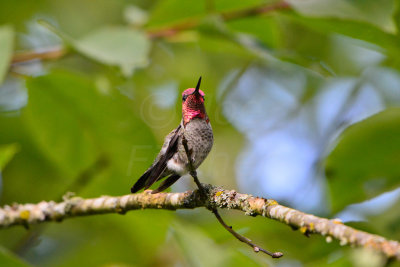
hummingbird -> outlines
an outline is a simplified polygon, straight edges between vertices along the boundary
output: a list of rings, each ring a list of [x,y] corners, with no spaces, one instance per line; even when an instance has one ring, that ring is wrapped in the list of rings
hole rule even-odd
[[[152,164],[131,188],[131,192],[135,193],[143,188],[147,189],[159,180],[165,179],[156,190],[152,191],[153,195],[166,189],[176,182],[179,178],[191,171],[191,167],[196,170],[205,159],[211,150],[213,143],[213,133],[209,118],[206,112],[204,104],[205,100],[205,94],[200,88],[201,80],[200,76],[196,88],[189,88],[183,91],[182,96],[182,119],[178,127],[171,131],[166,137],[161,150]],[[185,148],[183,144],[185,138],[190,153],[192,166],[190,165]]]

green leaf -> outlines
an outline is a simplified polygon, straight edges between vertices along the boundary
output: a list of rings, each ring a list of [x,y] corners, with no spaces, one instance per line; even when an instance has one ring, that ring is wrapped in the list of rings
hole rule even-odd
[[[400,150],[400,108],[390,108],[350,127],[343,133],[338,144],[326,160],[326,173],[330,189],[333,211],[336,212],[353,203],[363,201],[400,186],[400,170],[399,166]]]
[[[106,27],[95,31],[84,37],[73,42],[74,48],[83,54],[92,59],[107,65],[119,66],[125,76],[131,76],[135,68],[144,67],[148,64],[148,59],[150,47],[150,42],[145,34],[140,31],[123,27]]]
[[[96,139],[90,116],[85,112],[83,99],[91,100],[93,105],[95,105],[97,96],[94,87],[90,82],[83,78],[78,76],[74,77],[68,77],[60,75],[50,75],[28,80],[27,85],[29,92],[29,102],[24,112],[24,117],[32,132],[36,142],[41,149],[58,168],[67,172],[68,176],[72,176],[86,167],[95,160],[95,156],[99,146]]]
[[[202,1],[191,1],[169,0],[162,1],[158,1],[154,8],[153,8],[148,26],[150,28],[157,28],[169,26],[173,24],[182,23],[191,20],[200,19],[205,16],[214,12],[230,12],[232,11],[246,9],[263,4],[266,1],[260,0],[250,0],[246,1],[236,0]]]
[[[214,1],[215,9],[217,11],[222,12],[220,11],[226,12],[234,10],[245,9],[260,5],[265,4],[265,1],[261,0],[249,0],[245,1],[239,0],[217,0],[219,1]]]
[[[14,32],[12,27],[10,26],[1,26],[0,29],[0,86],[3,82],[5,76],[8,70],[10,61],[12,56],[13,50]]]
[[[199,229],[187,223],[183,224],[177,222],[176,222],[171,229],[178,244],[186,260],[190,266],[224,266],[227,260],[230,258],[231,254],[229,250],[219,247],[211,238],[207,236]],[[225,230],[221,226],[221,231]],[[208,255],[205,258],[204,255]]]
[[[0,173],[8,163],[18,151],[19,149],[19,145],[17,144],[8,144],[10,145],[0,146]]]
[[[205,14],[205,1],[191,1],[169,0],[159,1],[153,9],[150,18],[148,25],[150,27],[158,27],[170,25],[186,19],[192,19],[200,16]]]
[[[0,135],[0,144],[18,144],[19,150],[14,156],[11,162],[2,170],[3,188],[1,198],[1,203],[6,204],[14,202],[38,202],[44,199],[53,199],[60,194],[65,193],[65,187],[60,184],[68,181],[65,176],[61,177],[59,173],[55,171],[54,165],[49,164],[49,160],[43,154],[42,148],[37,146],[35,140],[33,140],[30,129],[26,127],[26,123],[22,120],[21,116],[10,116],[4,113],[0,115],[0,129],[7,129],[6,131],[2,131]],[[7,240],[7,234],[6,237],[2,236],[2,240]],[[22,192],[30,192],[29,194],[21,193]],[[13,239],[18,240],[14,235]],[[39,184],[42,186],[35,186]],[[4,243],[9,245],[10,243]]]
[[[392,15],[394,11],[394,5],[393,0],[383,0],[379,1],[371,0],[358,1],[344,0],[312,0],[308,1],[296,0],[289,0],[290,5],[301,14],[305,16],[325,18],[333,18],[348,19],[372,24],[387,32],[395,33],[396,31],[395,24],[392,18]]]
[[[366,231],[375,233],[383,236],[387,236],[394,240],[400,240],[400,227],[399,229],[400,221],[400,212],[399,208],[400,202],[400,197],[392,203],[390,207],[386,208],[380,208],[379,213],[370,215],[367,216],[367,221],[363,223],[370,227],[366,229]],[[354,227],[363,230],[358,224]]]
[[[395,7],[394,17],[393,15],[395,23],[398,31],[399,29],[400,31],[400,2],[398,1],[395,2],[396,9]]]
[[[125,216],[105,216],[100,220],[94,216],[87,217],[82,220],[70,220],[67,224],[50,225],[46,230],[46,237],[52,240],[56,240],[58,244],[62,244],[66,251],[60,250],[55,252],[56,254],[41,260],[40,266],[136,266],[153,266],[155,261],[162,262],[165,251],[161,246],[168,246],[165,236],[170,224],[170,221],[174,219],[175,214],[158,210],[143,210],[143,212],[134,213],[136,212],[129,213]],[[117,242],[112,242],[116,236],[119,237]],[[96,255],[96,257],[87,257],[87,255]],[[174,257],[173,251],[168,255]],[[91,243],[86,241],[91,239]]]
[[[125,8],[124,13],[124,17],[128,24],[138,27],[140,27],[146,23],[147,23],[148,19],[148,12],[134,5],[129,5]]]
[[[11,253],[11,252],[0,246],[0,266],[15,267],[23,267],[32,266],[20,259],[16,256]]]
[[[393,54],[398,55],[400,54],[400,50],[398,45],[400,41],[399,37],[385,32],[374,26],[366,23],[336,18],[311,18],[300,16],[294,13],[286,13],[285,17],[289,18],[294,21],[314,30],[323,33],[336,33],[344,35],[353,38],[358,39],[375,44]]]
[[[153,152],[148,147],[152,148],[156,146],[153,136],[144,122],[133,113],[132,106],[140,106],[140,102],[132,105],[132,101],[116,90],[102,91],[96,88],[93,81],[88,77],[63,71],[59,71],[29,80],[27,84],[30,94],[30,101],[24,112],[24,119],[31,131],[35,142],[41,151],[58,170],[67,178],[75,178],[90,166],[104,158],[107,166],[104,170],[104,175],[99,177],[96,182],[88,184],[86,189],[90,191],[90,195],[94,196],[101,192],[105,194],[121,194],[128,191],[134,180],[129,176],[137,177],[147,168],[136,163],[144,164],[135,158],[139,152]],[[63,178],[61,189],[65,188],[65,184],[71,184],[70,180]],[[135,150],[140,150],[135,155]]]
[[[257,38],[265,44],[270,47],[278,47],[279,43],[279,26],[275,18],[277,17],[269,16],[267,17],[248,17],[241,19],[231,21],[227,23],[228,27],[232,30],[245,33],[250,34]]]
[[[144,67],[148,65],[148,60],[151,43],[144,32],[134,29],[126,27],[108,26],[98,29],[79,39],[75,39],[63,32],[46,21],[40,19],[39,23],[57,35],[76,50],[89,58],[106,65],[115,66],[119,67],[125,76],[131,76],[136,68]]]

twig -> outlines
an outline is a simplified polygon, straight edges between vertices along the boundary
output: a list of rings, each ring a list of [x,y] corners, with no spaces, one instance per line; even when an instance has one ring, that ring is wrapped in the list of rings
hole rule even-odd
[[[222,224],[224,228],[237,238],[238,240],[247,244],[251,247],[252,247],[255,252],[257,252],[261,251],[269,255],[273,258],[279,258],[283,256],[283,253],[279,252],[276,252],[272,253],[252,243],[251,244],[251,240],[239,234],[233,230],[231,226],[229,226],[225,223],[216,209],[213,209],[212,211],[220,223],[221,224]]]
[[[22,63],[25,62],[35,60],[53,60],[58,59],[62,57],[67,54],[67,50],[65,47],[61,46],[56,46],[58,47],[48,48],[47,49],[40,51],[28,51],[18,52],[13,56],[12,60],[12,64]]]
[[[283,256],[283,253],[279,252],[275,252],[273,253],[266,250],[252,243],[251,240],[245,237],[234,231],[232,227],[227,225],[222,218],[219,213],[217,209],[211,205],[207,205],[206,208],[210,210],[215,216],[220,224],[237,239],[253,248],[254,252],[258,252],[261,251],[273,258],[279,258]],[[191,157],[192,152],[188,147],[187,141],[184,135],[182,135],[182,143],[184,147],[188,160],[190,170],[190,174],[193,178],[200,191],[205,200],[209,197],[206,191],[203,186],[198,179],[196,170],[193,166],[192,155]]]

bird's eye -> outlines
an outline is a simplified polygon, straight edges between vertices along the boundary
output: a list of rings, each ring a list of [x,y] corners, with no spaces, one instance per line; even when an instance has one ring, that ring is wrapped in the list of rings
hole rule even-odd
[[[183,95],[182,100],[185,101],[187,99],[188,95]]]

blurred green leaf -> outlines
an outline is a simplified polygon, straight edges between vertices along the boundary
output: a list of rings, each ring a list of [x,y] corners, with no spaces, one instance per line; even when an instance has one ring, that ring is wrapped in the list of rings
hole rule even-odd
[[[397,200],[394,201],[391,206],[379,209],[375,214],[366,215],[367,219],[363,224],[369,228],[363,229],[359,224],[361,223],[356,223],[353,227],[366,231],[373,232],[383,236],[388,237],[392,240],[400,240],[400,212],[399,208],[400,202],[400,197],[398,196]]]
[[[192,2],[175,0],[166,0],[157,2],[156,6],[153,8],[148,26],[149,28],[153,28],[170,26],[171,24],[182,23],[186,20],[192,20],[204,16],[213,12],[227,12],[249,8],[266,3],[262,0],[250,0],[246,1],[234,0],[202,1],[190,1]]]
[[[119,67],[125,76],[131,76],[136,68],[144,67],[147,66],[151,43],[144,32],[134,29],[126,27],[118,26],[111,27],[111,26],[101,28],[93,31],[81,38],[74,39],[56,27],[44,20],[39,20],[39,23],[57,35],[79,52],[88,57],[96,61],[106,65],[115,66]]]
[[[294,13],[286,13],[285,17],[289,18],[296,22],[322,33],[335,33],[342,34],[346,36],[358,39],[375,44],[386,50],[391,53],[398,55],[400,54],[400,50],[398,45],[400,41],[400,39],[398,36],[387,33],[372,25],[368,25],[367,23],[354,21],[335,18],[312,18],[300,16]]]
[[[0,135],[0,143],[5,145],[15,143],[19,145],[19,151],[14,156],[2,173],[3,185],[3,189],[1,197],[1,201],[3,204],[15,202],[37,202],[46,199],[53,199],[61,194],[66,185],[69,181],[68,177],[60,177],[60,172],[57,172],[53,161],[51,165],[48,155],[44,155],[43,150],[39,147],[30,130],[27,126],[24,119],[19,116],[8,116],[4,113],[0,115],[0,129],[7,129],[6,131],[2,131]],[[29,194],[20,192],[30,192]]]
[[[325,75],[333,76],[336,70],[333,70],[329,61],[329,56],[331,52],[331,45],[332,41],[330,37],[328,36],[326,31],[317,31],[309,27],[303,25],[292,19],[291,16],[298,17],[293,13],[288,12],[282,17],[285,18],[289,17],[290,20],[284,23],[285,27],[281,26],[280,35],[281,42],[278,49],[276,49],[274,55],[282,60],[291,62],[307,68],[307,69]]]
[[[8,144],[10,145],[0,146],[0,172],[2,171],[7,164],[19,150],[19,145],[17,144]]]
[[[215,6],[215,10],[218,11],[227,12],[233,10],[244,9],[265,4],[266,1],[262,0],[249,0],[245,1],[239,0],[218,0],[216,1],[209,1],[212,2]]]
[[[158,1],[151,13],[149,22],[148,27],[152,28],[166,26],[190,18],[198,17],[205,14],[205,1],[191,1],[169,0],[165,0],[163,1]]]
[[[371,0],[358,1],[344,0],[312,0],[308,1],[296,0],[288,0],[291,6],[300,13],[306,16],[326,18],[336,18],[347,19],[366,22],[374,25],[385,31],[395,33],[395,25],[392,18],[392,15],[394,11],[394,0],[383,0],[379,1]]]
[[[163,249],[158,249],[165,244],[165,236],[170,224],[174,217],[174,214],[168,211],[154,210],[145,210],[137,212],[131,212],[123,216],[115,214],[107,215],[100,219],[95,216],[84,217],[79,220],[69,220],[58,225],[54,224],[50,226],[43,237],[44,241],[49,240],[56,240],[52,245],[58,249],[52,252],[48,251],[50,257],[40,259],[38,266],[121,266],[148,266],[157,261],[162,262],[163,258]],[[97,255],[94,257],[88,257],[88,255]]]
[[[144,169],[143,162],[137,161],[132,152],[137,146],[156,147],[155,143],[147,125],[133,114],[132,101],[115,89],[110,92],[103,92],[96,89],[93,81],[82,75],[62,71],[58,71],[45,76],[35,78],[28,81],[27,86],[30,92],[30,101],[24,113],[24,117],[32,132],[35,141],[46,156],[68,177],[75,177],[101,158],[111,162],[108,172],[101,176],[101,180],[94,184],[88,184],[94,196],[100,192],[110,194],[120,194],[124,192],[129,192],[129,184],[134,182],[129,178],[132,174],[136,178]],[[124,179],[123,182],[116,182],[116,179]],[[114,179],[109,179],[110,174]]]
[[[266,17],[247,17],[240,19],[231,21],[227,23],[228,27],[232,30],[239,32],[250,34],[257,38],[267,46],[270,48],[276,48],[280,43],[279,26],[277,22],[275,17],[271,16]]]
[[[393,16],[397,29],[397,31],[400,31],[400,2],[398,1],[396,1],[395,4],[395,9],[394,16]]]
[[[126,21],[131,25],[138,27],[143,25],[148,22],[149,17],[148,12],[134,5],[128,5],[124,10],[124,16]]]
[[[23,267],[32,266],[20,259],[4,248],[0,246],[0,266],[11,267]]]
[[[201,230],[188,224],[183,224],[176,222],[172,229],[174,235],[181,250],[189,266],[223,266],[225,262],[229,259],[231,253],[227,250],[218,246],[211,238],[206,236]],[[225,231],[224,230],[221,226],[221,231]]]
[[[1,26],[0,29],[0,81],[0,85],[3,83],[4,79],[9,67],[9,63],[11,59],[13,51],[14,33],[14,29],[10,26]]]
[[[210,38],[210,36],[201,35],[198,41],[198,45],[202,48],[202,50],[206,51],[211,54],[213,54],[217,57],[224,52],[231,53],[232,57],[241,58],[245,60],[255,56],[248,50],[238,44],[231,41],[229,36],[215,36],[214,38]]]
[[[82,77],[76,76],[65,76],[58,74],[53,74],[32,79],[27,82],[27,87],[29,91],[29,102],[24,112],[25,118],[28,123],[37,143],[44,153],[61,169],[65,171],[70,176],[76,175],[81,170],[88,166],[95,159],[99,146],[94,129],[91,114],[87,112],[86,101],[90,100],[92,106],[96,106],[99,96],[91,83]]]
[[[384,192],[400,186],[400,169],[398,168],[400,155],[400,108],[390,108],[350,127],[342,134],[338,144],[326,160],[326,173],[328,180],[331,197],[333,212],[339,211],[349,204],[366,200]]]
[[[125,76],[130,76],[136,68],[147,66],[150,47],[150,42],[145,34],[141,31],[123,27],[106,27],[91,33],[84,37],[73,42],[74,47],[80,52],[88,57],[107,65],[119,66]]]

